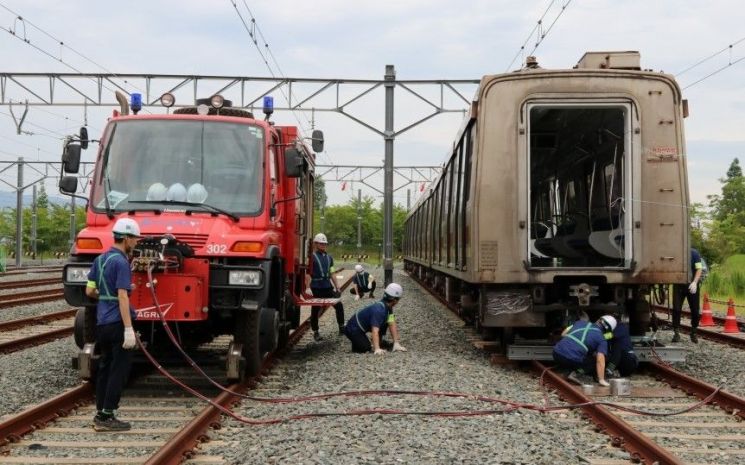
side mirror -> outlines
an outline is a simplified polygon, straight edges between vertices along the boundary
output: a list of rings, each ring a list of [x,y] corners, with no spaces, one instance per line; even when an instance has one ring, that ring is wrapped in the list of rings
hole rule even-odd
[[[63,169],[65,172],[74,174],[78,173],[79,169],[81,150],[81,145],[68,143],[65,147],[62,157]]]
[[[86,150],[88,147],[89,141],[88,136],[88,132],[86,127],[81,127],[80,130],[79,136],[81,149]]]
[[[72,176],[65,176],[60,179],[59,188],[62,193],[69,194],[74,194],[76,191],[78,182],[76,177]]]
[[[292,178],[296,178],[301,176],[303,172],[304,161],[302,155],[297,149],[291,148],[285,151],[285,172],[288,177]]]
[[[312,147],[313,151],[317,153],[323,151],[324,147],[324,136],[322,130],[312,130]]]

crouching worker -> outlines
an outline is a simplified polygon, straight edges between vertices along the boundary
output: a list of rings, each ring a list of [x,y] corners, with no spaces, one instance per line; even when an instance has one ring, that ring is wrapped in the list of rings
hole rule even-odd
[[[612,338],[610,341],[609,355],[606,368],[606,375],[609,377],[618,377],[620,376],[627,377],[636,372],[639,363],[633,348],[631,340],[629,327],[627,323],[620,321],[612,333]]]
[[[350,293],[356,295],[355,300],[359,300],[364,294],[369,293],[369,298],[374,298],[374,293],[376,286],[375,278],[368,273],[361,264],[356,264],[355,269],[356,273],[353,279],[353,286],[350,290]]]
[[[605,314],[594,324],[587,321],[579,320],[562,332],[562,338],[553,348],[553,358],[559,366],[573,370],[567,378],[578,384],[582,384],[581,375],[596,373],[598,384],[605,386],[610,386],[605,379],[606,358],[608,354],[608,344],[603,333],[612,333],[616,326],[616,318]]]
[[[372,351],[378,356],[386,353],[381,345],[383,336],[389,328],[393,339],[392,351],[406,351],[407,349],[399,343],[399,335],[393,312],[393,308],[399,301],[403,293],[402,287],[398,284],[392,283],[385,288],[383,299],[358,311],[350,318],[345,327],[345,335],[351,340],[353,353],[366,353]],[[372,344],[367,335],[369,331],[372,336]]]

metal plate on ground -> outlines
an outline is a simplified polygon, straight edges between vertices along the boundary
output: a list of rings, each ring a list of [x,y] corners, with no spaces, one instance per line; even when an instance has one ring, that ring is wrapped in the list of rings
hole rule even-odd
[[[633,347],[637,357],[640,362],[656,361],[675,362],[684,362],[688,351],[684,347],[670,346],[664,347]],[[508,346],[507,357],[510,360],[528,360],[549,361],[553,360],[552,354],[553,346],[549,345],[540,345],[515,344]]]

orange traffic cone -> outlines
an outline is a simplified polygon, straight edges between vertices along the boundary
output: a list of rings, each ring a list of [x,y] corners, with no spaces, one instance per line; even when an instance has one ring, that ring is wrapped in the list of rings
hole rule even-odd
[[[701,327],[710,327],[715,326],[715,322],[714,322],[711,308],[708,296],[708,293],[704,293],[703,304],[701,318],[699,325]]]
[[[728,302],[728,307],[723,333],[740,333],[736,317],[734,307],[734,303],[731,297]]]

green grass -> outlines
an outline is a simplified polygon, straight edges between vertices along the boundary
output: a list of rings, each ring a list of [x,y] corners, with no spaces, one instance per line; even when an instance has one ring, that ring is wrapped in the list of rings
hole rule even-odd
[[[701,292],[708,293],[710,299],[717,301],[722,301],[726,302],[729,298],[733,299],[736,305],[745,305],[745,255],[735,255],[728,258],[724,263],[717,265],[711,267],[707,278],[703,285]],[[711,304],[714,311],[726,311],[726,305],[714,303]],[[736,313],[740,315],[745,315],[745,308],[741,308],[735,307]]]

